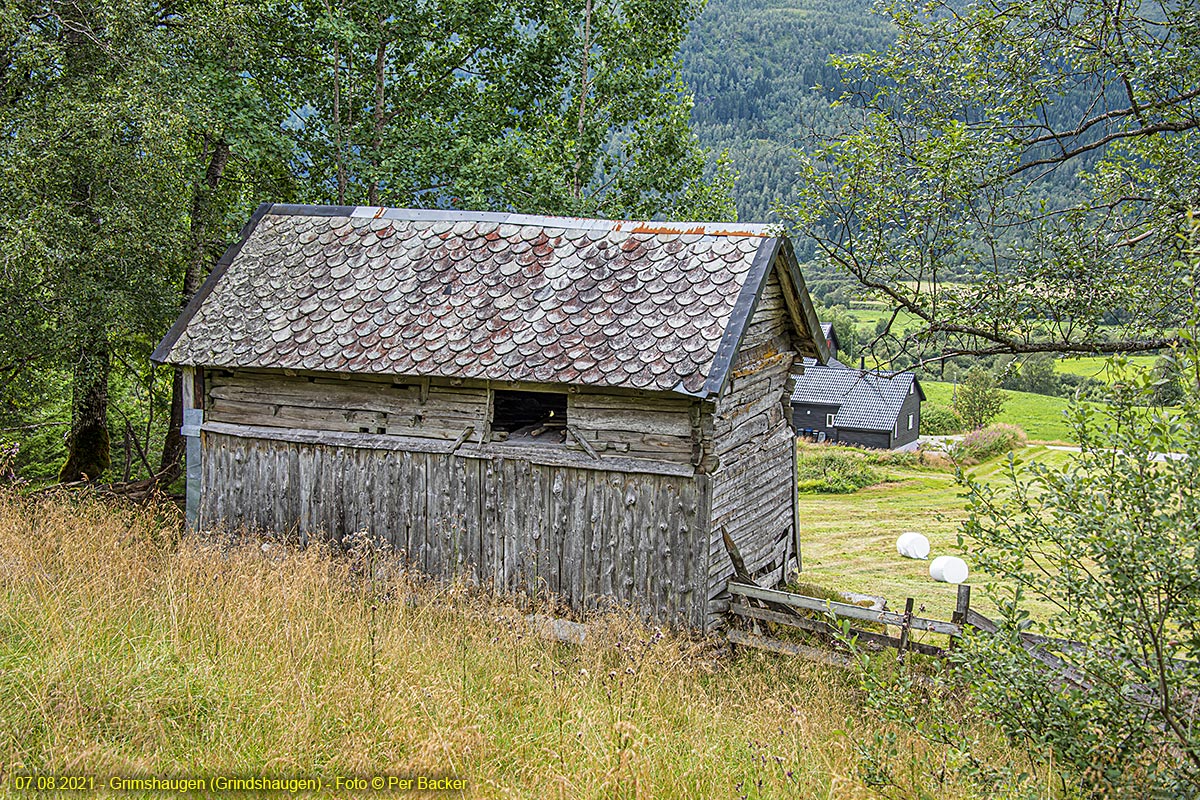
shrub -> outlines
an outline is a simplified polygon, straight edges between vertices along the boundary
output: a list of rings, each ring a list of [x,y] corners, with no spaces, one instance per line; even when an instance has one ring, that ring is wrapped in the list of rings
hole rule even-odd
[[[798,459],[798,487],[801,492],[846,494],[885,481],[885,476],[870,465],[871,457],[855,449],[833,446],[822,446],[802,449]]]
[[[1027,438],[1025,432],[1018,426],[1007,424],[997,424],[983,429],[972,431],[956,444],[952,452],[955,460],[961,463],[978,463],[1025,445]]]
[[[965,428],[965,424],[960,416],[950,407],[929,403],[922,408],[920,421],[921,433],[925,435],[947,435],[959,433]]]
[[[1006,396],[996,383],[995,377],[989,372],[981,367],[976,367],[969,370],[964,380],[957,388],[953,405],[954,410],[963,420],[966,426],[974,430],[982,428],[996,418],[1002,410],[1006,400]]]

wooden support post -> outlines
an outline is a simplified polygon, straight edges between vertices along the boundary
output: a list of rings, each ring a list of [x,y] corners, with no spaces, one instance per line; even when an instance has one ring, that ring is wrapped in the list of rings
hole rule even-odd
[[[965,626],[970,609],[970,599],[971,589],[969,585],[965,584],[959,584],[957,590],[957,599],[956,608],[952,615],[951,621],[961,626]],[[949,642],[949,649],[953,649],[956,644],[956,637],[951,636]]]
[[[908,647],[908,642],[910,634],[910,628],[914,607],[914,599],[910,597],[906,599],[904,618],[901,628],[900,639],[898,649],[899,651],[898,660],[903,660],[905,652]]]
[[[797,573],[802,572],[800,521],[798,493],[798,443],[795,437],[792,437],[792,465],[790,481],[793,524],[793,531]]]

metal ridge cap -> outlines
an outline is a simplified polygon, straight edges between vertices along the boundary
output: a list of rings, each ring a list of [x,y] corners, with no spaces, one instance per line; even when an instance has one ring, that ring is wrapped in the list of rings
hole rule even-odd
[[[574,230],[606,230],[616,232],[660,234],[686,234],[716,236],[749,236],[763,238],[783,237],[784,233],[780,224],[670,221],[611,220],[569,216],[537,215],[500,212],[439,209],[413,209],[372,206],[334,206],[287,204],[276,204],[269,213],[279,215],[342,216],[422,222],[459,221],[562,228]]]

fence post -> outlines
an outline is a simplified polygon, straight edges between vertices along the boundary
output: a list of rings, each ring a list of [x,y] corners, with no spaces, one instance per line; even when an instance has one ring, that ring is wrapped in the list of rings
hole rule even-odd
[[[903,623],[901,627],[900,639],[898,647],[898,660],[902,661],[908,646],[910,627],[914,606],[914,599],[910,597],[906,599],[905,611]]]
[[[971,589],[969,585],[965,584],[959,584],[957,591],[957,599],[956,608],[952,615],[951,621],[961,626],[965,626],[970,606],[970,599]],[[953,649],[956,645],[956,637],[951,636],[948,645],[948,649]]]

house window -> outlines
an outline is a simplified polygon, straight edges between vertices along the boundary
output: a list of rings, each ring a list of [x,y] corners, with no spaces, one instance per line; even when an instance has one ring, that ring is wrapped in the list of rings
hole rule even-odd
[[[915,385],[910,383],[910,386],[908,394],[912,395],[913,394],[915,389]]]
[[[826,427],[830,428],[835,427],[835,414],[831,413],[826,414]]]
[[[912,431],[914,424],[914,414],[909,414],[907,418],[907,429]]]
[[[567,395],[559,393],[495,390],[494,395],[491,434],[492,441],[520,441],[524,443],[561,443],[565,441],[567,418]]]

